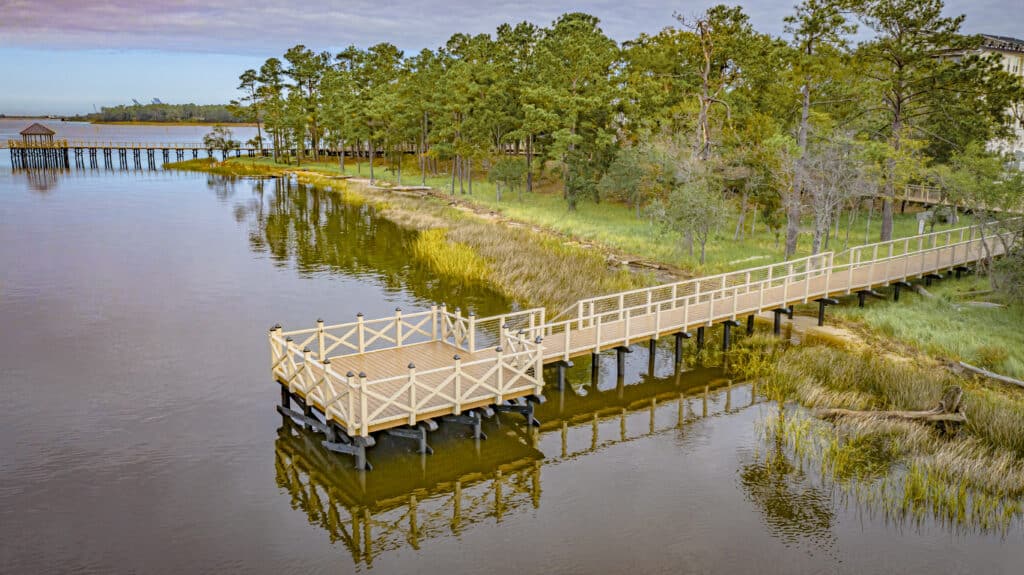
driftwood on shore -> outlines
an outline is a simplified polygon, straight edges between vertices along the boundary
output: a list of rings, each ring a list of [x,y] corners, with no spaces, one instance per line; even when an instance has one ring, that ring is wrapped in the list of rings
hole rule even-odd
[[[938,405],[931,410],[917,411],[894,410],[888,411],[864,411],[844,409],[821,409],[816,412],[818,416],[824,419],[833,419],[841,417],[867,418],[878,419],[891,419],[940,423],[964,423],[968,420],[962,410],[963,391],[960,387],[954,386],[947,389]]]
[[[1019,386],[1024,387],[1024,381],[1023,381],[999,374],[960,361],[958,365],[965,370],[981,375],[985,377],[1006,383]]]

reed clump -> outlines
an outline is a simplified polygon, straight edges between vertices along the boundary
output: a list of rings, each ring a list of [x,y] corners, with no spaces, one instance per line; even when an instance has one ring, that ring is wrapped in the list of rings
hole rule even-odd
[[[964,379],[935,366],[923,365],[862,351],[836,349],[823,346],[811,346],[788,351],[771,374],[764,376],[766,394],[779,401],[791,400],[807,408],[843,408],[859,410],[922,410],[932,408],[950,385],[962,386],[967,423],[953,437],[928,424],[877,418],[841,418],[830,424],[810,416],[810,411],[780,409],[780,415],[765,426],[766,436],[784,444],[795,458],[818,466],[822,478],[867,502],[880,505],[893,519],[919,521],[928,516],[943,523],[985,529],[1003,529],[1023,516],[1019,501],[1024,492],[1024,399],[1021,395],[983,386],[980,382]]]
[[[412,242],[411,251],[414,256],[439,275],[464,281],[481,283],[489,281],[491,273],[487,263],[470,247],[462,243],[450,241],[447,235],[447,230],[440,228],[421,231]]]

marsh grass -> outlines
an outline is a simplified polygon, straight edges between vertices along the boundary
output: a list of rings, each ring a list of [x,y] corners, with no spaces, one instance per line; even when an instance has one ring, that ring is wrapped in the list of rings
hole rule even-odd
[[[542,306],[554,313],[584,297],[630,289],[651,283],[652,279],[646,276],[634,274],[618,266],[609,266],[602,252],[568,242],[560,237],[525,228],[500,225],[475,213],[455,207],[442,199],[431,197],[412,197],[394,194],[341,180],[334,180],[314,172],[298,171],[298,179],[322,189],[333,188],[348,196],[348,200],[371,203],[383,217],[403,227],[422,232],[410,249],[412,256],[423,261],[437,273],[474,282],[484,282],[511,299],[530,306]]]
[[[766,439],[785,445],[794,458],[817,467],[823,478],[844,492],[883,510],[889,518],[917,523],[928,517],[945,524],[989,530],[1003,530],[1023,516],[1019,500],[1024,494],[1024,401],[1019,394],[1008,394],[959,377],[935,365],[919,364],[869,352],[812,346],[790,349],[765,378],[762,390],[775,400],[794,400],[806,409],[834,407],[874,410],[915,410],[932,408],[949,385],[960,385],[965,391],[964,408],[969,422],[952,437],[934,427],[915,422],[865,418],[845,418],[829,424],[800,409],[781,409],[778,417],[770,418],[763,427]]]
[[[462,243],[449,241],[446,230],[442,228],[421,231],[412,242],[411,251],[416,258],[425,263],[438,275],[470,282],[487,282],[490,278],[490,271],[486,262],[470,247]]]
[[[1023,517],[1019,498],[1024,492],[1024,469],[1018,459],[1005,453],[997,454],[969,439],[949,441],[916,424],[890,421],[841,421],[834,426],[809,416],[803,411],[780,410],[778,416],[767,419],[761,430],[768,445],[784,446],[787,454],[797,462],[792,468],[814,468],[822,482],[844,500],[854,495],[859,503],[897,523],[921,524],[929,518],[941,524],[957,528],[1004,532]]]

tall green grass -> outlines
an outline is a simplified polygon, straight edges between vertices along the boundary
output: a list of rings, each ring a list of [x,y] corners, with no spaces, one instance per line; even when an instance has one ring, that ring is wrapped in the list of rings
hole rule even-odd
[[[425,263],[437,274],[451,278],[459,279],[470,282],[484,283],[490,279],[490,271],[485,261],[470,247],[462,243],[449,241],[446,236],[448,232],[444,229],[422,230],[413,241],[411,247],[411,251],[416,258]]]
[[[841,306],[833,308],[838,317],[861,324],[877,334],[902,341],[929,355],[956,361],[964,361],[1011,377],[1024,378],[1024,304],[1005,302],[1006,308],[990,308],[970,306],[965,302],[978,299],[993,299],[993,295],[975,293],[989,288],[986,278],[973,277],[958,281],[945,281],[927,289],[936,296],[931,299],[908,293],[899,302],[885,301],[873,301],[864,308]]]

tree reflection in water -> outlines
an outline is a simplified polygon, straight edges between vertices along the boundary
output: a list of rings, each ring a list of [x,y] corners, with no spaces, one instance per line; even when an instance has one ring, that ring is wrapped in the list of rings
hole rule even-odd
[[[796,545],[806,543],[820,550],[828,552],[834,547],[836,540],[833,530],[836,519],[831,493],[815,485],[800,463],[795,464],[788,454],[783,430],[785,426],[781,422],[776,425],[767,426],[766,453],[753,456],[753,461],[743,466],[740,471],[740,481],[748,500],[755,504],[760,511],[765,525],[772,534],[788,544]],[[780,420],[786,416],[781,409],[778,416]]]

